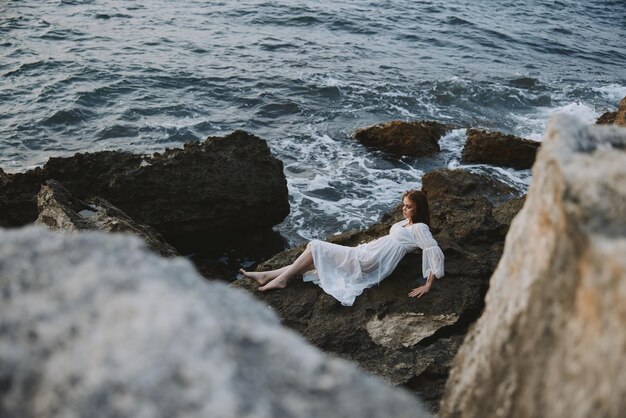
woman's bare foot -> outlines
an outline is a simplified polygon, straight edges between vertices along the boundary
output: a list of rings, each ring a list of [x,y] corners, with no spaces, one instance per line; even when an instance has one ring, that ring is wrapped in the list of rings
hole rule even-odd
[[[265,285],[260,287],[259,286],[259,291],[265,292],[266,291],[274,289],[281,289],[286,287],[288,279],[279,278],[275,278]]]
[[[248,272],[243,269],[238,270],[243,276],[254,280],[260,284],[260,285],[264,285],[272,280],[274,277],[268,273],[266,272]]]

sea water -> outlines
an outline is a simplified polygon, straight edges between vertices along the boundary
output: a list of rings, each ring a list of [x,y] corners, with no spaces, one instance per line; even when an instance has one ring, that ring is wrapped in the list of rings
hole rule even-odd
[[[0,2],[0,166],[7,172],[22,171],[44,163],[49,157],[98,150],[119,149],[149,153],[242,128],[267,140],[273,154],[284,162],[292,214],[276,228],[291,245],[373,223],[399,200],[403,190],[420,187],[423,173],[445,167],[485,172],[523,191],[532,179],[529,171],[459,163],[467,127],[483,128],[540,140],[547,120],[556,112],[570,113],[591,124],[605,110],[613,110],[626,92],[626,1],[569,0],[565,1],[446,0],[440,1],[263,1],[257,0],[223,1],[21,0]],[[351,137],[355,129],[391,120],[423,120],[453,124],[457,127],[439,141],[443,152],[431,158],[392,158],[381,152],[364,148]]]

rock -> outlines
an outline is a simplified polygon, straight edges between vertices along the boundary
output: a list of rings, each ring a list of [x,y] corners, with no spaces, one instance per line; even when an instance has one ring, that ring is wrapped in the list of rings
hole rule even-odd
[[[40,167],[27,172],[11,174],[3,171],[0,174],[0,227],[10,227],[21,226],[35,221],[38,215],[36,200],[36,196],[41,187],[45,182],[45,178]]]
[[[277,310],[286,325],[296,330],[321,349],[356,362],[362,367],[397,385],[403,385],[417,392],[432,411],[436,411],[442,395],[450,363],[468,327],[480,314],[488,279],[496,265],[510,219],[505,215],[513,210],[513,205],[496,219],[495,211],[506,204],[503,200],[517,195],[512,189],[487,177],[458,170],[440,170],[423,177],[423,184],[430,202],[434,233],[446,256],[446,277],[437,281],[429,293],[419,299],[407,297],[410,290],[419,285],[417,280],[421,273],[421,253],[408,254],[391,275],[375,287],[365,290],[352,307],[345,307],[311,283],[305,283],[299,278],[294,278],[287,288],[265,293],[258,292],[256,283],[247,279],[235,281],[232,286],[246,289]],[[397,206],[378,223],[363,231],[351,231],[329,238],[330,242],[352,246],[386,235],[392,224],[401,219],[401,206]],[[305,249],[304,245],[284,252],[260,265],[257,270],[270,270],[290,264]],[[472,218],[480,219],[468,227],[466,223]]]
[[[531,168],[534,162],[536,153],[542,143],[498,132],[489,132],[484,130],[474,129],[468,129],[467,134],[467,141],[463,149],[461,162],[467,163],[489,164],[499,166],[510,167],[518,169],[527,169]]]
[[[439,200],[447,197],[470,198],[484,197],[490,202],[496,204],[502,203],[508,201],[519,194],[515,189],[497,180],[487,176],[460,169],[440,169],[425,174],[422,182],[428,184],[422,188],[427,192],[429,200],[432,199]]]
[[[64,188],[62,184],[54,180],[48,180],[37,195],[39,214],[36,223],[43,224],[53,230],[79,231],[84,230],[97,230],[109,232],[134,234],[142,238],[150,249],[163,256],[168,257],[179,256],[178,252],[164,240],[160,234],[150,227],[138,224],[123,212],[105,200],[97,197],[85,202],[75,198]]]
[[[393,154],[414,157],[429,156],[437,153],[441,150],[437,141],[448,131],[447,127],[439,123],[431,121],[410,122],[396,121],[386,123],[357,130],[354,134],[355,138],[364,145],[386,151]]]
[[[626,97],[624,97],[619,104],[618,110],[615,112],[606,112],[600,116],[596,122],[596,124],[613,124],[621,126],[626,126]]]
[[[286,180],[282,171],[282,163],[271,155],[267,144],[260,138],[242,131],[237,131],[224,137],[210,137],[203,142],[186,144],[183,149],[169,150],[151,157],[116,151],[79,154],[65,158],[52,158],[40,169],[18,174],[0,174],[0,226],[19,226],[33,222],[37,217],[36,194],[48,178],[59,181],[75,196],[82,200],[95,196],[101,197],[112,203],[138,222],[153,227],[168,238],[192,233],[201,234],[209,241],[214,234],[227,234],[270,227],[282,221],[289,212]]]
[[[75,198],[58,182],[54,180],[48,180],[44,186],[42,186],[37,196],[37,203],[39,215],[35,223],[41,224],[46,226],[53,230],[79,231],[80,230],[97,229],[89,219],[99,211],[95,208],[90,207],[87,203]],[[83,216],[79,215],[79,212],[83,212]]]
[[[614,123],[614,124],[619,126],[626,127],[626,97],[620,101],[619,106]]]
[[[416,346],[419,342],[432,335],[438,330],[446,326],[454,325],[460,317],[456,314],[452,314],[436,315],[427,317],[422,313],[406,313],[404,314],[390,314],[381,319],[374,317],[366,324],[366,328],[370,337],[376,344],[389,348],[399,348]]]
[[[363,373],[347,362],[327,357],[295,334],[281,327],[275,313],[252,298],[221,283],[202,280],[184,258],[165,259],[148,252],[141,241],[133,237],[87,232],[72,234],[54,233],[38,227],[29,227],[19,230],[0,231],[0,336],[0,415],[7,418],[56,417],[230,417],[428,417],[417,399],[405,391],[391,388],[379,379]]]
[[[605,112],[597,119],[596,124],[614,124],[616,120],[617,112]]]
[[[477,285],[485,287],[489,277],[494,270],[502,253],[505,237],[511,221],[521,206],[519,192],[496,180],[480,174],[471,173],[464,170],[437,170],[424,175],[422,179],[422,187],[428,196],[431,214],[431,228],[446,257],[446,270],[448,274],[460,275],[477,280]]]
[[[587,127],[570,117],[560,116],[551,121],[533,169],[533,179],[524,206],[511,225],[502,259],[491,279],[484,313],[468,335],[455,360],[440,413],[441,417],[476,417],[495,416],[518,417],[622,417],[626,408],[626,285],[626,130],[613,127]]]

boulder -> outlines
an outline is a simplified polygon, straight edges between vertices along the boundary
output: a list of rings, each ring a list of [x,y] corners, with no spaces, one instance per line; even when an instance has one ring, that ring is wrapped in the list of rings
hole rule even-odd
[[[141,237],[149,248],[166,258],[180,255],[172,246],[168,244],[158,232],[148,226],[138,224],[122,211],[103,199],[96,197],[85,202],[75,198],[64,188],[62,184],[54,180],[48,180],[41,189],[37,197],[39,215],[35,223],[42,224],[53,230],[77,231],[84,230],[97,230],[108,232],[133,234]]]
[[[484,313],[469,333],[455,359],[440,413],[441,417],[477,417],[494,416],[517,417],[623,417],[626,405],[626,256],[626,130],[614,127],[584,126],[572,117],[560,116],[551,120],[533,170],[533,179],[524,206],[511,225],[502,257],[490,281]]]
[[[199,277],[189,262],[183,258],[166,259],[149,252],[138,238],[97,232],[59,233],[31,226],[20,230],[0,230],[0,337],[0,416],[7,418],[55,417],[251,417],[425,417],[429,416],[415,397],[360,371],[353,365],[340,359],[329,358],[294,333],[281,327],[277,316],[268,308],[247,295],[218,282],[208,282]]]
[[[378,149],[397,155],[403,155],[413,157],[418,157],[434,155],[440,151],[438,140],[449,130],[446,126],[434,121],[420,121],[414,122],[393,121],[357,130],[354,134],[355,139],[367,146]]]
[[[286,325],[296,330],[323,350],[356,362],[362,367],[397,385],[403,385],[418,393],[432,411],[436,411],[447,378],[451,360],[456,352],[468,327],[479,315],[488,279],[496,264],[502,244],[510,218],[504,209],[496,216],[496,210],[507,204],[501,200],[517,196],[512,189],[487,177],[458,170],[440,170],[424,177],[423,184],[431,205],[433,231],[446,256],[446,277],[436,281],[430,292],[419,299],[407,297],[410,290],[418,286],[421,273],[421,251],[407,255],[389,277],[357,298],[352,307],[345,307],[314,284],[294,278],[287,288],[264,293],[258,292],[256,282],[246,279],[237,280],[232,286],[246,289],[277,310]],[[397,206],[378,223],[363,231],[351,231],[332,237],[328,241],[344,245],[355,246],[387,234],[391,225],[402,218],[401,206]],[[291,263],[305,249],[304,245],[279,254],[258,267],[258,271],[275,269]]]
[[[38,215],[36,196],[46,179],[43,174],[42,168],[38,168],[22,173],[17,173],[13,174],[0,171],[0,227],[10,227],[21,226],[35,221]]]
[[[43,168],[24,173],[12,174],[0,173],[0,226],[19,226],[34,222],[37,217],[36,196],[41,186],[49,179],[60,181],[75,197],[82,199],[99,196],[112,203],[138,222],[153,227],[168,238],[194,233],[201,234],[208,240],[214,234],[232,233],[267,228],[281,222],[289,212],[286,181],[282,169],[282,163],[272,156],[266,142],[255,136],[242,131],[237,131],[224,137],[209,137],[203,142],[185,144],[184,149],[174,149],[150,156],[135,155],[127,152],[111,151],[77,154],[72,157],[50,158]]]
[[[620,102],[618,106],[618,110],[614,112],[606,112],[600,116],[596,122],[596,124],[613,124],[621,126],[626,126],[626,96]]]
[[[422,188],[427,193],[431,215],[431,229],[446,256],[446,272],[476,279],[479,285],[485,288],[489,277],[496,267],[503,250],[504,240],[512,219],[523,204],[524,198],[518,191],[492,178],[463,170],[450,170],[444,169],[426,173],[422,179]]]
[[[539,142],[497,132],[493,132],[477,129],[467,129],[467,140],[462,152],[461,162],[468,163],[489,164],[499,166],[510,167],[518,169],[527,169],[531,168],[534,162],[536,153],[539,148],[541,143]]]

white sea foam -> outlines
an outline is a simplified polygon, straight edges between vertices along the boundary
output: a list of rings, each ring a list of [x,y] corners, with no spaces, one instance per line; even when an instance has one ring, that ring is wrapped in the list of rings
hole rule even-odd
[[[517,190],[526,190],[530,183],[531,177],[531,173],[530,169],[518,170],[512,168],[493,166],[485,164],[474,164],[470,165],[463,165],[458,167],[478,174],[483,174],[500,181]]]
[[[397,105],[395,104],[390,104],[390,107],[396,110],[400,114],[406,117],[412,118],[416,118],[418,116],[405,108]]]
[[[524,127],[524,131],[521,136],[537,141],[542,141],[548,120],[553,116],[557,114],[566,114],[574,116],[583,123],[592,125],[601,114],[585,103],[577,102],[572,102],[567,104],[547,109],[541,109],[533,114],[525,116],[511,115],[511,117],[518,120],[520,125]]]
[[[312,125],[308,129],[310,136],[282,142],[283,152],[288,152],[294,156],[294,161],[286,164],[287,180],[292,211],[288,217],[278,228],[287,236],[294,237],[292,244],[316,238],[323,239],[330,235],[350,229],[366,227],[379,219],[382,213],[390,209],[395,203],[399,203],[402,192],[412,188],[420,188],[423,171],[406,163],[380,160],[380,155],[365,148],[355,141],[343,138],[334,138],[327,134],[319,133]]]
[[[574,102],[563,106],[558,107],[554,109],[547,114],[547,119],[551,118],[553,115],[560,114],[566,114],[574,116],[582,122],[586,124],[593,124],[599,115],[593,108],[586,104],[578,102]]]
[[[626,96],[626,86],[618,84],[610,84],[605,86],[593,88],[593,90],[597,91],[604,95],[607,99],[611,101],[618,102]]]
[[[454,129],[439,139],[439,144],[442,152],[448,152],[456,156],[460,156],[461,153],[466,141],[466,129]]]
[[[333,138],[328,134],[318,132],[312,124],[307,127],[310,136],[282,142],[284,155],[287,151],[294,156],[294,161],[287,164],[286,168],[292,213],[278,228],[291,238],[290,245],[314,239],[319,239],[354,228],[364,228],[379,220],[381,215],[400,202],[401,193],[409,189],[421,189],[421,180],[425,171],[410,161],[387,160],[383,155],[365,148],[355,141],[344,138]],[[519,190],[527,189],[530,179],[530,170],[517,170],[486,165],[465,165],[460,163],[461,153],[466,141],[466,129],[454,129],[439,140],[441,151],[438,156],[448,168],[479,172],[494,177]]]

